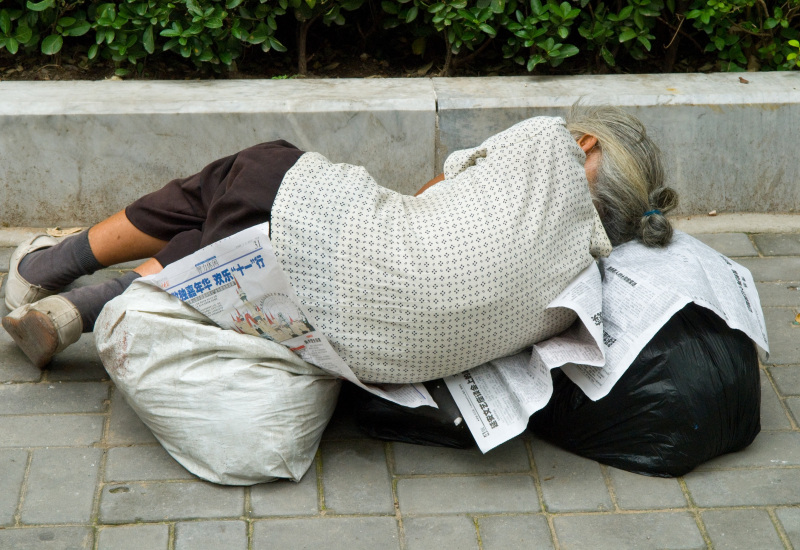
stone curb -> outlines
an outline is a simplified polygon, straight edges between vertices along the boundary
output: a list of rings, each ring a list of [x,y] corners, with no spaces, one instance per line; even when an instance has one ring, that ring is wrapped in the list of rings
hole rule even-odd
[[[261,141],[284,138],[303,149],[318,151],[335,161],[364,165],[379,182],[406,195],[438,172],[449,152],[474,145],[524,118],[540,115],[562,115],[575,100],[621,105],[640,117],[663,149],[671,183],[682,195],[679,215],[718,212],[800,212],[800,167],[785,144],[795,143],[800,111],[800,72],[734,74],[601,75],[597,76],[324,80],[25,82],[0,82],[0,222],[6,226],[39,225],[85,225],[113,213],[137,197],[159,187],[169,179],[194,173],[208,162]]]

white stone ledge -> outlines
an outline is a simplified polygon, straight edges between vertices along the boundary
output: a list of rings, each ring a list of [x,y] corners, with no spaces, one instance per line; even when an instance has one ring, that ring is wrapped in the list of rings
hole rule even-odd
[[[140,195],[160,187],[169,179],[194,173],[210,161],[262,141],[284,138],[302,149],[318,151],[335,161],[365,165],[380,183],[404,193],[411,193],[441,169],[445,156],[454,150],[473,145],[529,116],[563,114],[575,100],[624,106],[643,120],[664,151],[671,183],[683,196],[679,214],[718,212],[800,212],[800,164],[796,160],[800,107],[800,72],[700,75],[621,75],[550,77],[314,80],[0,82],[0,224],[7,226],[87,225],[120,209]]]

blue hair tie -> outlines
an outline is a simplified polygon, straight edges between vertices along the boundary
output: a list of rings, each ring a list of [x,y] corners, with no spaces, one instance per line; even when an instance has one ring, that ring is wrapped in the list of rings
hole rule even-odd
[[[644,213],[645,218],[646,217],[648,217],[651,215],[656,214],[660,215],[663,213],[658,209],[654,209]]]

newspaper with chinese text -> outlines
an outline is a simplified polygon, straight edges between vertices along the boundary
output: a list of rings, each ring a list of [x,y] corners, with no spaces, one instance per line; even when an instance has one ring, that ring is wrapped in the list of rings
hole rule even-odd
[[[533,346],[532,351],[490,362],[445,380],[481,450],[485,452],[522,432],[527,425],[530,415],[547,405],[553,390],[550,370],[558,367],[593,400],[604,398],[644,347],[672,316],[691,301],[716,312],[732,328],[741,330],[764,350],[769,351],[763,315],[753,279],[747,269],[686,234],[677,231],[671,245],[662,249],[649,248],[639,243],[631,242],[616,248],[610,257],[590,266],[551,303],[549,307],[566,307],[576,311],[579,320],[564,333]]]
[[[345,379],[378,396],[408,407],[437,406],[423,384],[385,384],[368,386],[360,382],[349,367],[345,364],[322,333],[316,329],[315,323],[298,299],[276,257],[269,239],[269,224],[265,223],[250,228],[210,245],[191,255],[165,267],[160,273],[139,279],[171,294],[205,315],[221,327],[271,340],[287,347],[306,361],[338,377]]]

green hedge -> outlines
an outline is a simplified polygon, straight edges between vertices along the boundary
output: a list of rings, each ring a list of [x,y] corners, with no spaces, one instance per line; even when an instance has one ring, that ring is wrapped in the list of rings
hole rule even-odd
[[[147,56],[180,55],[199,66],[225,70],[248,49],[293,53],[298,59],[298,72],[305,73],[308,33],[324,32],[325,26],[348,24],[350,18],[370,21],[385,33],[402,33],[412,53],[422,55],[433,46],[442,53],[440,63],[445,74],[455,65],[478,59],[491,44],[510,63],[516,63],[533,72],[540,66],[556,66],[578,54],[593,62],[599,72],[616,65],[621,58],[643,61],[660,61],[667,71],[673,66],[681,42],[717,59],[717,69],[734,71],[748,69],[788,70],[800,67],[800,0],[582,0],[570,2],[553,0],[231,0],[119,0],[115,2],[74,0],[1,0],[0,5],[0,48],[11,54],[40,52],[47,56],[58,55],[62,48],[84,49],[90,60],[113,60],[121,74],[141,69]]]

